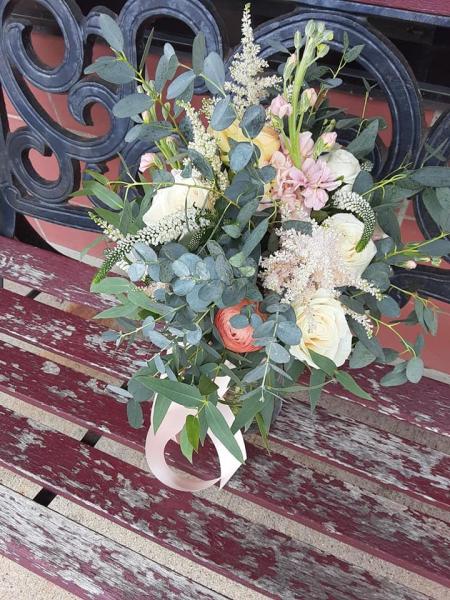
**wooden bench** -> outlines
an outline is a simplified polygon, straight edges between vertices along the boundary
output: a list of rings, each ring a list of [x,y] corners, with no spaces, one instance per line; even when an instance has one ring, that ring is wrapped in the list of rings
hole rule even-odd
[[[426,379],[416,386],[383,390],[370,405],[334,389],[324,400],[324,406],[312,417],[304,397],[288,399],[272,433],[272,450],[269,456],[255,435],[247,438],[249,460],[222,492],[216,489],[196,495],[177,493],[161,485],[147,470],[143,458],[144,429],[133,430],[127,424],[124,407],[108,384],[122,385],[136,364],[151,353],[150,346],[134,345],[124,354],[101,342],[102,326],[73,313],[75,305],[99,310],[109,301],[87,292],[94,270],[65,257],[0,237],[0,274],[4,287],[0,291],[0,466],[0,553],[82,598],[283,598],[350,600],[413,600],[444,597],[450,585],[449,421],[445,412],[450,390],[446,384]],[[376,387],[377,368],[367,368],[359,374]],[[190,470],[172,447],[170,457],[175,467]],[[207,456],[195,464],[202,475],[210,471]]]
[[[164,487],[148,471],[142,453],[151,404],[146,405],[145,427],[137,430],[129,427],[118,389],[153,350],[141,342],[119,352],[101,340],[103,326],[90,318],[112,302],[88,292],[95,269],[53,252],[23,243],[23,215],[85,230],[96,230],[85,208],[68,203],[69,194],[77,189],[84,165],[104,171],[105,163],[121,152],[132,165],[147,148],[123,143],[129,124],[110,113],[118,97],[117,90],[81,75],[82,67],[92,61],[92,36],[98,33],[98,7],[82,15],[88,3],[81,1],[50,2],[28,3],[0,0],[0,46],[7,49],[0,63],[0,237],[0,276],[0,555],[58,586],[41,593],[30,584],[24,594],[40,600],[64,595],[92,600],[192,599],[369,600],[442,600],[449,597],[450,579],[450,424],[448,415],[449,385],[430,379],[398,389],[377,387],[384,367],[373,366],[356,373],[375,398],[370,403],[331,387],[313,416],[304,396],[287,399],[271,434],[270,456],[256,435],[246,435],[248,460],[221,492],[217,487],[198,494],[183,494]],[[370,80],[379,81],[391,108],[394,144],[376,157],[375,174],[395,169],[406,156],[428,151],[422,136],[422,110],[419,90],[404,59],[374,26],[365,24],[361,14],[387,14],[384,0],[364,3],[304,0],[299,11],[285,16],[276,2],[277,21],[260,25],[257,38],[268,57],[274,32],[288,38],[310,18],[319,18],[336,31],[336,44],[342,46],[344,30],[353,45],[365,43],[361,56]],[[156,3],[143,0],[116,1],[122,8],[118,21],[134,59],[143,50],[148,23],[159,17],[180,18],[185,24],[172,40],[186,47],[191,43],[185,29],[204,30],[208,49],[230,55],[226,29],[212,2],[181,0]],[[59,66],[45,67],[20,37],[37,23],[52,27],[52,19],[39,13],[43,5],[52,14],[67,51]],[[450,301],[449,272],[423,266],[404,274],[428,297]],[[450,156],[450,114],[442,115],[428,138],[431,146]],[[111,131],[86,133],[88,106],[99,102],[111,117]],[[57,158],[61,173],[49,180],[31,167],[29,149]],[[435,226],[420,197],[414,205],[422,234],[432,238]],[[201,476],[211,476],[216,464],[203,454],[194,467]],[[12,132],[4,117],[6,96],[21,122]],[[167,452],[174,467],[193,472],[173,445]],[[438,10],[423,22],[449,27],[447,12]],[[424,14],[396,10],[392,17],[422,21]],[[62,121],[53,101],[68,117]]]

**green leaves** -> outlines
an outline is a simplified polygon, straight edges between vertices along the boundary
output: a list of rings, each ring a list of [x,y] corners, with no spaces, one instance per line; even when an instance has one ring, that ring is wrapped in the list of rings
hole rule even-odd
[[[230,166],[232,170],[236,172],[240,171],[246,167],[250,161],[252,157],[254,151],[253,144],[246,142],[240,142],[233,148],[230,154]]]
[[[244,256],[248,257],[256,246],[260,243],[267,231],[269,222],[268,218],[260,222],[253,230],[249,235],[246,240],[243,246],[241,251]]]
[[[205,405],[205,411],[207,423],[212,432],[222,443],[227,449],[239,462],[243,463],[244,461],[242,453],[240,448],[224,417],[217,407],[210,402]]]
[[[320,369],[330,376],[334,376],[333,375],[337,368],[335,364],[332,360],[313,351],[309,350],[310,355],[312,359],[319,369]]]
[[[310,387],[308,391],[309,395],[311,411],[314,411],[320,399],[322,388],[326,378],[326,373],[319,369],[312,369],[309,382]]]
[[[89,65],[85,70],[85,74],[97,73],[104,80],[114,84],[124,84],[129,83],[135,79],[135,73],[131,65],[112,56],[102,56],[96,60],[93,64]]]
[[[193,42],[192,53],[192,66],[193,70],[196,75],[200,75],[203,69],[204,62],[206,55],[206,49],[205,36],[203,32],[199,32],[195,37]]]
[[[171,400],[188,408],[200,408],[202,397],[199,391],[196,387],[178,381],[174,381],[167,379],[163,379],[147,376],[139,376],[135,378],[143,385],[152,391],[171,399]]]
[[[372,397],[360,387],[354,379],[348,372],[344,371],[336,371],[335,376],[336,380],[340,383],[343,388],[357,396],[367,400],[372,400]]]
[[[217,94],[222,91],[225,80],[225,68],[221,57],[215,52],[211,52],[204,61],[203,68],[203,72],[205,83],[209,91],[213,94]]]
[[[112,17],[107,14],[101,14],[98,19],[100,30],[101,35],[109,45],[112,48],[118,52],[123,52],[124,46],[124,40],[123,35],[119,27],[116,22]]]
[[[189,149],[188,152],[189,157],[191,160],[193,165],[207,180],[212,181],[214,180],[214,173],[211,166],[203,156],[197,151],[193,149]]]
[[[96,293],[111,294],[116,294],[123,293],[127,292],[130,288],[130,282],[124,278],[116,277],[105,277],[101,282],[97,283],[93,283],[91,286],[91,291]]]
[[[221,131],[229,127],[233,123],[236,118],[236,114],[231,101],[231,97],[228,95],[219,101],[216,105],[213,112],[211,120],[211,124],[212,128],[216,131]]]
[[[130,399],[127,404],[127,415],[129,423],[133,428],[137,429],[143,426],[143,413],[142,409],[141,404],[133,399]]]
[[[84,190],[86,194],[95,196],[108,206],[113,209],[119,210],[123,208],[123,200],[119,195],[109,188],[101,184],[96,181],[86,181],[85,184]]]
[[[129,95],[123,98],[113,106],[113,113],[116,117],[121,118],[133,117],[147,111],[152,106],[153,102],[150,97],[143,93],[134,93],[136,94]]]
[[[167,99],[174,99],[180,96],[184,92],[185,92],[189,85],[193,83],[195,79],[195,73],[190,70],[184,72],[171,82],[167,90]]]
[[[244,134],[250,138],[255,138],[261,131],[264,126],[266,118],[266,114],[263,106],[259,105],[254,105],[247,108],[244,113],[242,119],[240,123],[240,127]]]
[[[410,179],[417,184],[427,187],[437,188],[450,187],[450,168],[442,166],[425,166],[410,175]]]
[[[352,153],[357,159],[363,158],[369,154],[374,148],[379,128],[379,124],[377,120],[373,120],[347,147],[346,150]]]
[[[424,369],[424,365],[423,360],[419,357],[415,356],[408,361],[406,367],[406,376],[408,380],[412,383],[418,383],[421,379],[423,375]]]

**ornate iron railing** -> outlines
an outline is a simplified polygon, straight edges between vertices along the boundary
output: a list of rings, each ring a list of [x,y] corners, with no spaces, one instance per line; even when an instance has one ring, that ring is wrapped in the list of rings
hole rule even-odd
[[[182,21],[195,33],[201,30],[205,33],[207,48],[223,55],[232,55],[223,24],[212,2],[204,0],[127,0],[119,14],[115,15],[106,8],[96,8],[84,16],[75,0],[38,0],[38,4],[52,15],[59,28],[65,44],[65,57],[56,68],[42,64],[34,53],[30,39],[33,20],[15,12],[19,0],[0,0],[0,111],[2,115],[0,137],[0,234],[13,236],[16,212],[84,230],[96,230],[85,208],[69,204],[68,197],[79,187],[82,162],[91,168],[102,170],[107,161],[122,153],[129,164],[137,164],[139,156],[147,149],[140,143],[125,146],[124,139],[130,124],[125,120],[114,117],[111,109],[124,91],[91,76],[85,76],[82,69],[91,62],[94,36],[99,36],[98,18],[101,12],[107,12],[115,17],[124,34],[127,54],[136,65],[138,60],[138,37],[141,26],[146,20],[167,17]],[[346,31],[352,45],[365,44],[358,61],[383,90],[391,112],[393,134],[392,142],[387,150],[379,143],[375,155],[375,175],[391,171],[399,166],[405,155],[414,156],[420,162],[424,157],[423,114],[421,96],[411,69],[396,47],[357,12],[354,16],[339,10],[339,1],[321,2],[319,10],[305,6],[261,25],[255,32],[266,57],[273,55],[272,41],[277,40],[289,46],[295,29],[303,29],[309,19],[321,19],[335,32],[333,48],[340,49]],[[106,134],[88,138],[64,129],[48,115],[27,87],[27,82],[39,89],[54,94],[67,94],[68,107],[73,117],[83,124],[89,124],[90,107],[99,102],[108,112],[111,126]],[[450,302],[450,273],[433,268],[420,267],[410,274],[399,270],[397,277],[407,280],[409,288],[420,288],[424,294]],[[60,176],[54,180],[43,179],[34,169],[28,156],[31,149],[57,158]],[[450,113],[446,113],[428,134],[428,143],[440,146],[442,156],[450,157]],[[425,236],[430,237],[437,233],[435,224],[418,196],[414,203],[419,226]],[[25,125],[14,131],[9,131],[2,93],[6,93]]]

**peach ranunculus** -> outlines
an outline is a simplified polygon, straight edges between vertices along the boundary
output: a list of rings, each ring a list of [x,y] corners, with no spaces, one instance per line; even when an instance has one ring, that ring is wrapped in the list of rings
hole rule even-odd
[[[252,140],[255,145],[259,148],[260,152],[259,167],[269,164],[272,155],[279,149],[281,144],[279,136],[275,129],[268,125],[265,125],[257,137]],[[249,141],[239,126],[236,119],[227,129],[220,131],[213,131],[214,136],[221,151],[224,154],[223,159],[227,163],[230,149],[229,138],[239,142]]]
[[[241,328],[236,328],[231,325],[231,319],[235,316],[239,315],[242,308],[248,305],[252,305],[252,311],[262,318],[264,318],[262,313],[260,312],[257,304],[248,300],[244,299],[240,303],[230,307],[219,309],[215,317],[214,323],[222,339],[224,347],[236,353],[254,352],[262,348],[253,344],[253,339],[254,327],[251,325]]]

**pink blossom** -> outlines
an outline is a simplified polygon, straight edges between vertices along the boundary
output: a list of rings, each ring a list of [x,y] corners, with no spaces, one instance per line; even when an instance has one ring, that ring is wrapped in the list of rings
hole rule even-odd
[[[277,95],[272,101],[268,110],[275,116],[282,118],[285,116],[290,116],[292,112],[292,105],[281,95]]]
[[[293,167],[289,170],[289,175],[295,187],[293,188],[301,190],[301,194],[306,207],[316,210],[320,210],[326,203],[328,199],[328,192],[337,188],[340,184],[335,178],[325,162],[320,159],[316,161],[311,158],[308,158],[303,161],[301,169]]]
[[[297,190],[294,182],[290,176],[290,171],[293,166],[292,160],[286,152],[277,151],[272,155],[271,164],[277,171],[275,182],[272,189],[272,196],[281,201],[281,210],[282,218],[286,220],[299,219],[301,220],[310,215],[310,210],[305,208],[300,190]]]
[[[314,148],[314,142],[312,138],[312,133],[308,131],[299,134],[299,146],[300,154],[302,161],[312,156]]]
[[[302,94],[307,101],[310,107],[314,107],[317,101],[318,97],[317,93],[314,88],[309,88],[305,90],[304,90]]]
[[[324,151],[328,151],[331,150],[336,142],[337,136],[336,132],[328,132],[322,134],[319,139],[323,141],[324,147]]]
[[[150,152],[142,155],[141,158],[140,162],[139,171],[143,173],[144,172],[155,163],[155,154]]]

